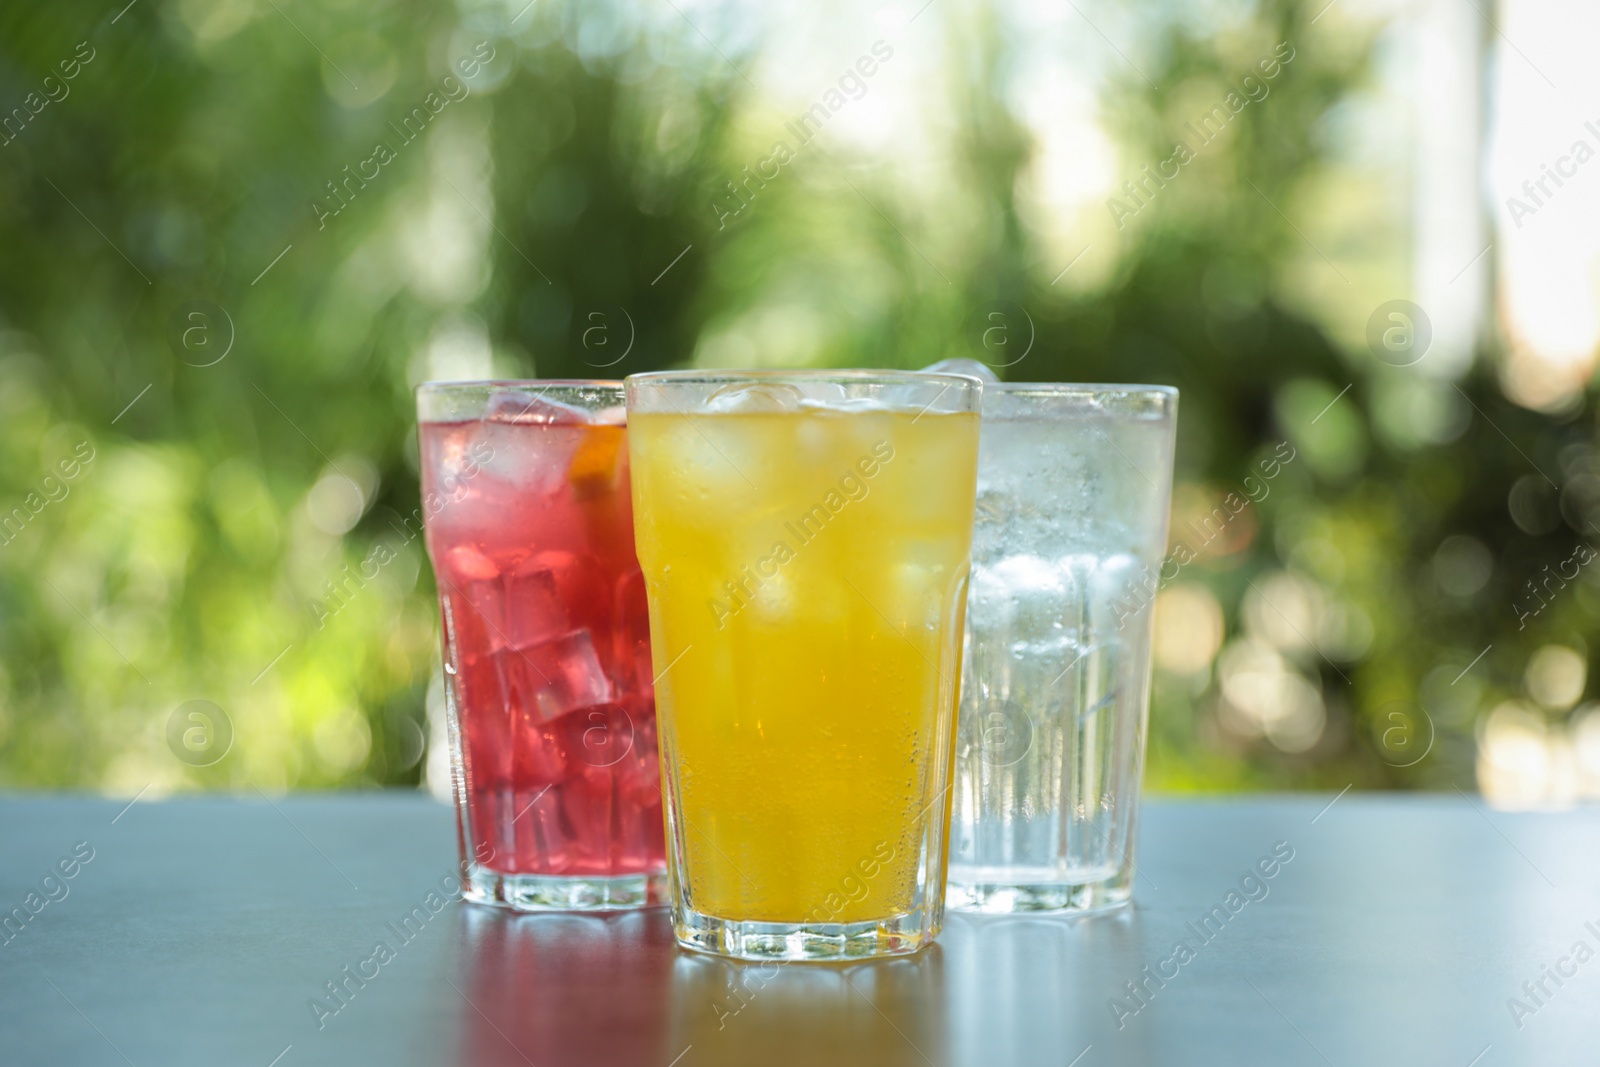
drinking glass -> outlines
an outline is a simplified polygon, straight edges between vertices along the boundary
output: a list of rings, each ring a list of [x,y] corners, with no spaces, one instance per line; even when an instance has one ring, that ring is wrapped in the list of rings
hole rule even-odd
[[[637,545],[649,595],[666,797],[669,886],[676,935],[684,946],[744,958],[823,959],[910,953],[930,941],[942,923],[951,761],[977,465],[979,381],[938,374],[819,372],[649,373],[627,378]]]
[[[623,392],[620,382],[513,382],[425,383],[417,392],[425,534],[440,596],[448,720],[466,899],[524,910],[634,907],[663,900],[665,860],[647,611],[643,580],[634,551]]]
[[[1130,900],[1150,679],[1151,604],[1161,571],[1169,516],[1177,391],[1161,386],[985,383],[978,493],[954,788],[949,900],[952,907],[990,911],[1110,908]]]

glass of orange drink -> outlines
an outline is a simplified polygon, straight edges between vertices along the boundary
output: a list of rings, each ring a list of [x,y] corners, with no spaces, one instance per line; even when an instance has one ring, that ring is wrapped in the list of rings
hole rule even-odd
[[[667,831],[668,879],[676,936],[686,946],[745,959],[838,959],[910,953],[932,940],[942,921],[956,708],[975,501],[981,382],[938,373],[803,372],[643,373],[626,380],[636,544],[648,598]]]

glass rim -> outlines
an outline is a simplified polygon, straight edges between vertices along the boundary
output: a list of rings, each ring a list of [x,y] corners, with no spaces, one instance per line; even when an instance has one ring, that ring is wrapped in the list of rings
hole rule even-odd
[[[442,393],[471,390],[496,390],[523,389],[556,386],[582,388],[623,388],[623,381],[619,379],[462,379],[458,380],[432,380],[419,383],[413,389],[413,393]]]
[[[418,424],[451,423],[467,421],[492,421],[525,424],[566,424],[567,419],[545,415],[524,420],[520,417],[541,401],[588,413],[587,423],[609,424],[608,420],[596,420],[597,413],[626,407],[626,388],[618,380],[543,379],[497,379],[486,380],[431,381],[415,386],[414,397]],[[494,410],[508,398],[528,398],[528,405],[512,418],[501,418],[504,413]]]
[[[1062,396],[1093,396],[1109,394],[1156,396],[1175,398],[1179,397],[1179,389],[1174,386],[1156,384],[1122,383],[1021,382],[1017,381],[990,382],[984,381],[985,392],[1036,392],[1043,395]]]
[[[1009,382],[988,383],[981,400],[982,416],[986,421],[1025,421],[1030,419],[1071,416],[1097,419],[1157,421],[1172,425],[1175,421],[1179,405],[1179,389],[1165,385],[1108,383]]]
[[[766,379],[775,380],[795,379],[818,380],[842,379],[865,382],[902,383],[909,380],[940,384],[955,380],[987,386],[983,379],[967,374],[913,370],[850,368],[760,368],[756,369],[685,369],[638,372],[627,376],[624,381],[630,383],[673,383],[704,384]]]

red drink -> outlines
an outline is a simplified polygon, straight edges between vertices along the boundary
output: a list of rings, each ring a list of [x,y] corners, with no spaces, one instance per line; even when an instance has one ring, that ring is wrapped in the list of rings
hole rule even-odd
[[[426,537],[440,593],[457,799],[464,857],[475,861],[467,879],[467,898],[529,908],[619,907],[656,902],[665,861],[647,608],[634,539],[621,387],[603,383],[424,386],[419,394],[421,461]]]

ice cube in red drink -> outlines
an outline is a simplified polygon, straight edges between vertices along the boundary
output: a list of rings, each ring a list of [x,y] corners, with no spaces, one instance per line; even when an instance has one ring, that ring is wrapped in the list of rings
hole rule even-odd
[[[545,640],[503,650],[496,654],[504,696],[510,706],[526,714],[532,721],[543,723],[559,718],[577,709],[610,701],[612,694],[611,683],[598,658],[588,630],[578,630]]]

